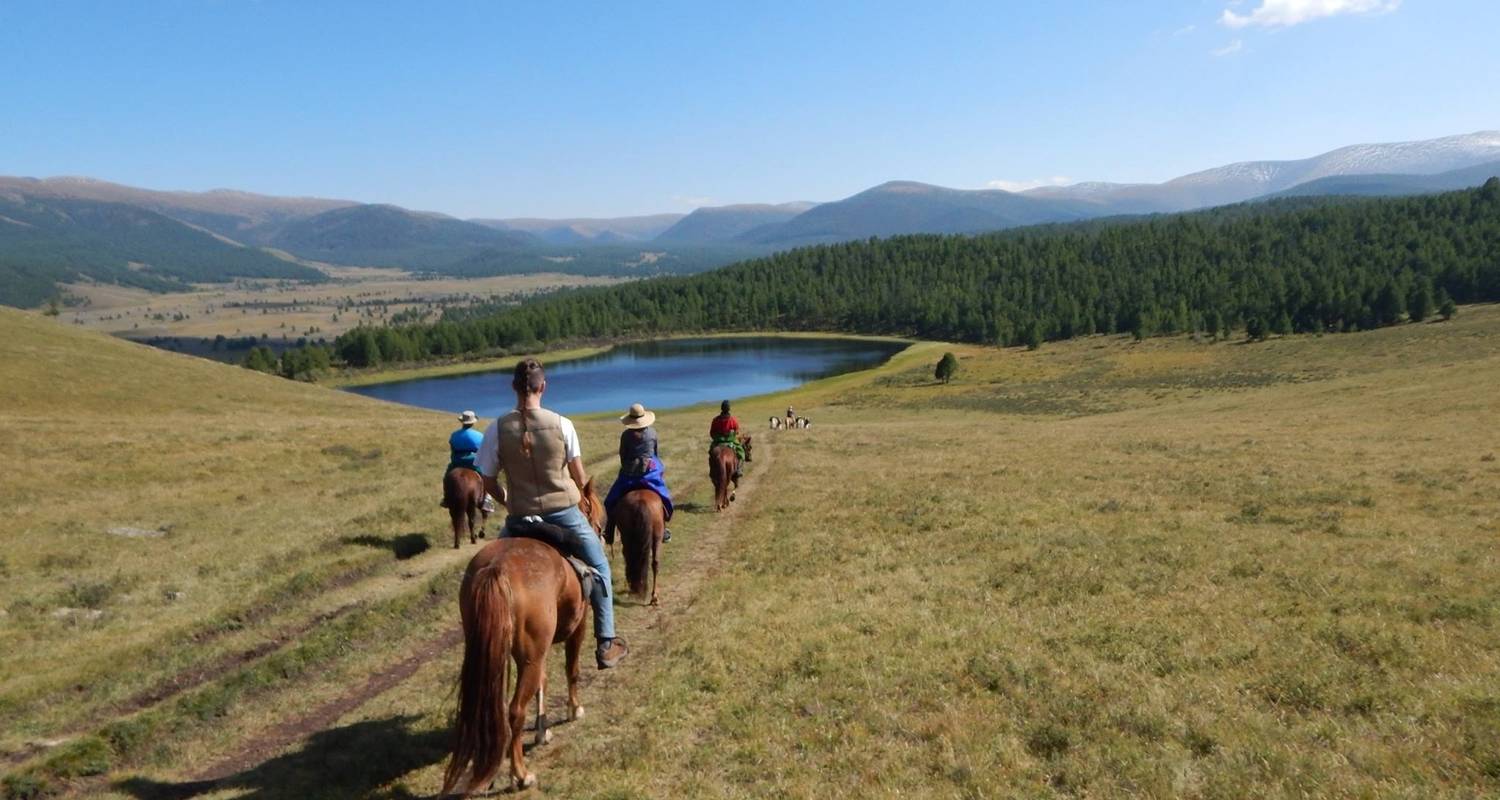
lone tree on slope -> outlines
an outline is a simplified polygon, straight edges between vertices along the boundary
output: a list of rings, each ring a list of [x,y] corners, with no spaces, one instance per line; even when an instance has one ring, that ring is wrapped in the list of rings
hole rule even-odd
[[[935,370],[935,377],[940,381],[946,384],[956,373],[958,369],[958,361],[952,352],[946,352],[937,364]]]

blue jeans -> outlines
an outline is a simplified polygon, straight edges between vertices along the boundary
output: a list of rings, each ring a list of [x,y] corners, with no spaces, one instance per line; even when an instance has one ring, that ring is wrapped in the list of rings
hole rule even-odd
[[[599,573],[601,578],[594,581],[593,592],[590,599],[593,609],[593,622],[596,639],[605,640],[615,638],[613,607],[611,595],[612,581],[610,566],[600,538],[580,509],[575,506],[570,506],[562,510],[541,515],[542,520],[563,529],[569,536],[569,546],[567,554],[579,558]],[[502,530],[501,537],[508,536],[509,524],[516,516],[507,517],[506,529]]]

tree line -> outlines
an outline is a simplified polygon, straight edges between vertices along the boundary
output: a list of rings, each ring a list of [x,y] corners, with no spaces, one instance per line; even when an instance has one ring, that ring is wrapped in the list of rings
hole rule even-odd
[[[1275,201],[1107,223],[1044,226],[976,236],[914,235],[801,248],[693,276],[660,278],[612,287],[567,290],[515,307],[474,307],[448,311],[438,322],[385,328],[359,327],[336,338],[331,358],[358,367],[435,358],[532,350],[561,341],[716,331],[798,330],[882,334],[1015,346],[1099,333],[1130,333],[1137,337],[1192,332],[1224,337],[1241,328],[1254,338],[1272,333],[1355,331],[1420,319],[1458,303],[1500,300],[1500,178],[1473,190],[1404,198]]]

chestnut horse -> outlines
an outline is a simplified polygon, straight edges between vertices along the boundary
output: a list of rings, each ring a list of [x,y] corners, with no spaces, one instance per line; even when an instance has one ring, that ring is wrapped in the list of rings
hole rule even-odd
[[[454,549],[459,549],[461,536],[467,532],[471,545],[484,536],[484,528],[489,514],[483,510],[485,490],[481,476],[474,470],[457,466],[446,473],[443,480],[444,496],[444,506],[448,509],[454,537]]]
[[[522,738],[526,709],[534,696],[537,704],[536,745],[550,739],[545,711],[545,660],[552,644],[565,641],[569,715],[574,721],[584,715],[578,696],[579,654],[585,639],[589,600],[583,596],[576,573],[553,546],[531,538],[502,538],[483,547],[469,563],[460,591],[460,607],[465,641],[453,755],[445,771],[442,795],[447,796],[462,782],[464,795],[485,789],[501,770],[507,749],[511,760],[511,777],[517,789],[536,785],[536,776],[525,769]],[[603,528],[604,510],[590,479],[578,504],[597,532]],[[517,664],[517,683],[507,711],[502,708],[511,659]]]
[[[715,510],[723,511],[734,500],[734,493],[731,487],[737,488],[737,482],[733,479],[736,463],[736,454],[733,448],[726,445],[717,445],[711,448],[709,456],[709,466],[710,476],[715,492]],[[747,462],[751,460],[751,436],[744,436],[740,442],[745,451]]]
[[[649,605],[658,606],[658,553],[666,526],[665,508],[660,496],[652,489],[640,488],[628,492],[617,502],[611,515],[619,529],[622,540],[629,591],[638,597],[645,593],[647,560],[649,556],[651,588]]]

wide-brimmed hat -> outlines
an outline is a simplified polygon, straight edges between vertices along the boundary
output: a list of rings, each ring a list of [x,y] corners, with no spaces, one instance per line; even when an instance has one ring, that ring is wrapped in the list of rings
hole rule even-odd
[[[463,424],[471,425],[477,423],[477,416],[473,410],[465,410],[459,415],[458,420]]]
[[[626,414],[621,416],[620,421],[629,429],[640,429],[650,426],[654,423],[656,416],[654,412],[647,410],[641,403],[633,403]]]

